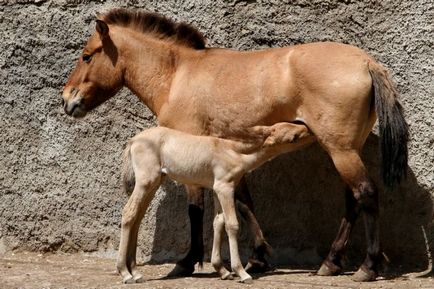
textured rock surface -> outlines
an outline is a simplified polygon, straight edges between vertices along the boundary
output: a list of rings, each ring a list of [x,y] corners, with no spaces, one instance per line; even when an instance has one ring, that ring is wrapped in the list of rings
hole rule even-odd
[[[366,50],[390,69],[401,93],[411,131],[409,172],[407,181],[393,192],[383,190],[378,178],[379,168],[376,135],[370,137],[364,152],[364,158],[372,175],[381,188],[381,232],[384,251],[392,261],[391,266],[413,268],[426,265],[425,248],[420,225],[431,225],[433,215],[434,173],[434,80],[434,4],[432,0],[376,1],[259,1],[204,1],[115,1],[65,0],[54,1],[0,0],[0,133],[0,251],[15,249],[50,251],[98,251],[112,254],[118,243],[121,209],[127,198],[120,193],[120,156],[127,139],[142,129],[154,125],[155,118],[129,91],[123,91],[82,120],[77,121],[66,116],[60,106],[60,91],[88,35],[92,31],[95,12],[121,6],[142,8],[195,24],[208,39],[208,45],[244,50],[281,46],[306,42],[330,40],[354,44]],[[325,255],[336,233],[343,207],[343,185],[326,154],[316,144],[306,150],[279,157],[251,174],[248,180],[265,234],[276,251],[275,261],[296,264],[318,264]],[[158,194],[143,223],[139,241],[142,258],[158,261],[178,260],[188,249],[187,202],[182,187],[168,181]],[[365,250],[363,227],[359,221],[348,252],[350,263],[360,263]],[[212,205],[208,195],[205,230],[208,249],[210,245]],[[249,239],[244,231],[241,239]]]

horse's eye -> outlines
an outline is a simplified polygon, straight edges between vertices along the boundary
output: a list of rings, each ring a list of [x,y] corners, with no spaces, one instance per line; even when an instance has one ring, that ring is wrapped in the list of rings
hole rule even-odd
[[[92,55],[84,54],[82,57],[83,61],[86,62],[90,62],[92,58]]]

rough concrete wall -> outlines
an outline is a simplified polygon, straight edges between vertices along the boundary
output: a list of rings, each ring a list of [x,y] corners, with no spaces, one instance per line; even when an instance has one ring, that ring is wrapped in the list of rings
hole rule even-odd
[[[411,134],[409,172],[407,180],[394,191],[384,191],[379,180],[379,165],[376,135],[371,136],[364,151],[364,158],[372,176],[378,182],[381,192],[381,232],[384,251],[392,261],[392,266],[413,268],[426,265],[424,242],[420,225],[431,225],[433,212],[434,176],[434,100],[433,70],[434,66],[434,4],[432,0],[376,1],[308,1],[304,0],[284,1],[205,1],[118,1],[62,0],[56,1],[0,0],[0,133],[0,251],[15,249],[50,251],[97,251],[112,254],[118,245],[121,210],[127,198],[120,193],[120,165],[122,149],[127,139],[145,127],[153,126],[155,120],[148,110],[128,91],[123,91],[82,120],[74,120],[65,115],[60,106],[60,94],[62,87],[94,25],[94,13],[118,6],[142,8],[194,24],[204,33],[210,46],[228,47],[242,50],[275,47],[306,42],[330,40],[353,44],[366,50],[390,69],[401,93]],[[275,261],[297,264],[318,264],[325,255],[336,233],[343,210],[343,185],[327,156],[318,146],[314,145],[306,150],[282,156],[258,169],[247,178],[253,195],[259,220],[267,237],[276,250]],[[189,237],[186,200],[182,186],[167,182],[159,192],[143,222],[139,243],[141,257],[158,261],[178,260],[187,250]],[[348,253],[352,263],[360,263],[365,250],[362,221],[357,224]],[[208,195],[205,230],[207,247],[210,247],[212,205]],[[241,240],[249,239],[244,231]]]

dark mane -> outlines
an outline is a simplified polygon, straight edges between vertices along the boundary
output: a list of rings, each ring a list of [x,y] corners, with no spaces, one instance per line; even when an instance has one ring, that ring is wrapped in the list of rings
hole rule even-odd
[[[205,49],[205,38],[195,27],[183,22],[177,23],[163,16],[156,13],[150,13],[137,10],[131,10],[120,8],[116,9],[113,9],[106,13],[97,17],[109,24],[118,25],[124,27],[130,27],[144,33],[150,33],[162,39],[170,39],[182,45],[196,49]]]

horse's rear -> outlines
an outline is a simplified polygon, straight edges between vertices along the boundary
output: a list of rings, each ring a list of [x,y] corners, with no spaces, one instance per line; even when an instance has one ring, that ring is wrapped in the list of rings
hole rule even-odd
[[[366,259],[354,277],[355,280],[364,281],[374,280],[378,273],[378,265],[380,261],[379,229],[378,224],[378,194],[375,186],[371,180],[360,156],[361,150],[374,124],[376,114],[379,119],[381,149],[382,153],[383,179],[386,185],[396,184],[405,174],[407,163],[407,125],[404,119],[402,109],[397,99],[398,95],[385,69],[362,51],[352,46],[332,43],[318,43],[299,47],[293,51],[291,64],[292,74],[296,82],[302,103],[298,109],[298,117],[303,120],[315,135],[319,143],[330,155],[339,173],[349,189],[346,195],[346,213],[337,236],[330,252],[319,271],[319,275],[334,275],[342,270],[341,260],[352,228],[359,212],[363,214],[368,246]]]

